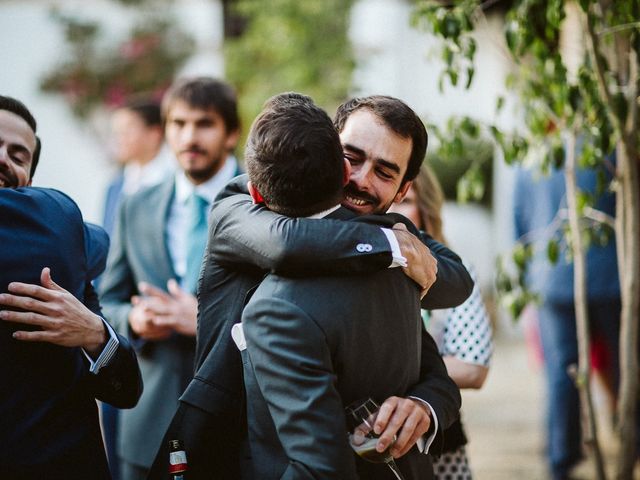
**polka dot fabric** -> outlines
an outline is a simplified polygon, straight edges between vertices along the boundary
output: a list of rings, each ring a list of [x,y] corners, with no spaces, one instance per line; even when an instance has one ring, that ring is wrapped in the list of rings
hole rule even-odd
[[[428,324],[428,330],[432,335],[437,344],[441,354],[455,356],[460,360],[468,363],[489,366],[493,350],[492,343],[492,332],[490,322],[473,269],[468,268],[473,279],[476,283],[470,296],[465,302],[456,308],[441,310],[435,310],[430,312]]]
[[[464,362],[488,367],[493,353],[492,332],[489,318],[477,282],[477,278],[473,269],[467,267],[475,283],[473,290],[469,298],[461,305],[455,308],[431,312],[428,329],[433,336],[442,355],[454,356]],[[444,453],[434,462],[434,472],[436,480],[472,480],[472,475],[464,446],[460,446],[456,451]]]
[[[464,447],[460,447],[457,451],[449,453],[443,453],[438,461],[434,463],[434,470],[435,478],[439,480],[472,480],[472,475]]]

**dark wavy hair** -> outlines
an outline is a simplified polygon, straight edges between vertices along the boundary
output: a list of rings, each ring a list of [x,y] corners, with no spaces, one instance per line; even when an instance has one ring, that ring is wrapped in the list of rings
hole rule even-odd
[[[249,178],[264,199],[265,203],[270,209],[282,214],[295,217],[312,215],[332,207],[340,203],[343,193],[343,153],[339,137],[329,116],[307,96],[291,92],[274,96],[268,100],[251,127],[245,150],[245,159]]]
[[[413,110],[402,101],[394,97],[378,95],[350,99],[338,107],[334,120],[334,124],[338,132],[342,131],[349,116],[356,111],[363,109],[369,110],[382,120],[386,126],[403,138],[410,138],[412,142],[412,149],[409,160],[407,170],[403,179],[403,183],[413,180],[418,174],[421,165],[425,157],[428,144],[428,135],[424,124]]]
[[[220,80],[210,77],[196,77],[194,78],[183,78],[176,81],[164,95],[162,103],[162,116],[165,121],[168,113],[174,102],[180,100],[197,109],[216,111],[223,118],[227,133],[240,129],[240,123],[237,108],[237,99],[235,90],[228,84]]]

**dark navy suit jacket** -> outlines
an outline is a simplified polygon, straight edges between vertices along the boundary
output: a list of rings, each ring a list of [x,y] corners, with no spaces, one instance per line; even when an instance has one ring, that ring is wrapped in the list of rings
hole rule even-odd
[[[45,343],[25,343],[12,339],[12,332],[30,327],[0,321],[0,430],[3,441],[0,450],[0,473],[11,478],[48,478],[99,479],[109,477],[97,416],[96,398],[123,408],[129,408],[135,405],[141,393],[142,384],[135,354],[125,339],[120,337],[120,346],[111,362],[96,375],[89,372],[88,362],[80,348],[67,348]],[[55,190],[28,187],[15,189],[0,188],[0,292],[6,292],[9,283],[15,281],[39,284],[42,267],[50,267],[54,280],[99,314],[100,307],[90,281],[104,269],[109,239],[101,228],[84,224],[79,209],[69,197]]]

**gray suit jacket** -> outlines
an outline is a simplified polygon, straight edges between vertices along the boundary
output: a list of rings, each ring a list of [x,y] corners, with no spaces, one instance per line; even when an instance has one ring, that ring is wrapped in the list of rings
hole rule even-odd
[[[229,334],[233,324],[239,322],[247,291],[259,283],[267,270],[285,271],[289,275],[348,274],[372,272],[386,268],[391,263],[391,252],[388,240],[377,225],[366,225],[364,221],[393,225],[400,217],[381,216],[356,218],[343,208],[328,216],[334,220],[294,219],[276,216],[262,207],[252,205],[249,195],[234,195],[246,192],[246,178],[238,177],[219,195],[212,210],[208,244],[200,280],[196,366],[195,376],[181,397],[181,404],[166,435],[166,440],[178,438],[184,441],[190,460],[190,477],[206,479],[217,478],[237,478],[241,442],[245,436],[244,391],[241,357]],[[450,386],[457,390],[443,370],[442,361],[432,340],[427,337],[420,388],[416,387],[415,395],[429,401],[434,407],[443,427],[449,425],[457,415],[458,405],[451,400]],[[451,306],[463,301],[471,290],[472,282],[458,257],[447,249],[431,241],[430,245],[439,262],[438,294],[426,300]],[[150,478],[166,479],[168,451],[164,442],[158,454]],[[373,247],[369,251],[361,251],[355,247],[364,241]],[[333,241],[317,241],[330,237]]]
[[[356,457],[347,442],[344,407],[357,400],[372,396],[379,404],[391,395],[404,396],[418,394],[411,387],[419,382],[423,339],[417,288],[399,269],[390,269],[368,275],[336,276],[296,279],[269,274],[255,292],[243,312],[243,323],[247,344],[244,365],[250,448],[255,479],[335,479],[346,480],[358,478],[375,479],[395,478],[384,464],[367,464]],[[414,448],[399,462],[407,480],[431,478],[430,458]],[[448,388],[452,404],[459,400],[457,389],[452,381]]]
[[[125,199],[120,208],[105,273],[100,284],[101,298],[105,315],[122,334],[130,338],[137,352],[144,383],[144,392],[136,408],[122,412],[120,416],[120,436],[118,442],[118,454],[128,462],[150,468],[156,452],[178,404],[178,398],[192,376],[195,342],[193,338],[175,334],[167,340],[156,342],[145,341],[137,337],[129,327],[128,316],[131,309],[130,296],[138,294],[137,284],[143,281],[165,290],[167,281],[176,277],[168,251],[166,239],[166,222],[174,191],[174,178]]]

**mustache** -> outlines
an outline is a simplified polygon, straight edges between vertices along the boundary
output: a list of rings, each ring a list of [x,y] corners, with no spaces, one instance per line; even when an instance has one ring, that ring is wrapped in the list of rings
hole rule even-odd
[[[207,154],[206,150],[203,149],[197,146],[192,146],[187,148],[180,151],[181,155],[183,153],[194,153],[206,155]]]
[[[373,203],[378,203],[378,199],[372,195],[366,192],[359,190],[353,183],[349,182],[344,189],[344,194],[350,196],[358,198]]]
[[[17,187],[18,183],[17,176],[13,174],[13,172],[9,169],[4,168],[0,167],[0,181],[2,181],[5,187]]]

